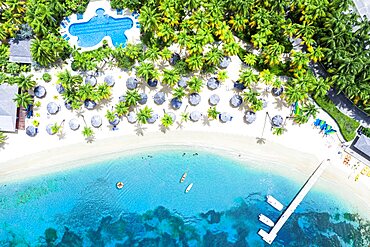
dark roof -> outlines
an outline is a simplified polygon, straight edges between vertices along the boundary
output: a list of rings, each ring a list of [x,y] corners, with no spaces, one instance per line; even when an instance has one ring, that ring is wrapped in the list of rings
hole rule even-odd
[[[358,138],[357,136],[351,145],[350,148],[362,157],[361,161],[370,166],[370,138],[362,134]],[[365,159],[366,161],[362,160]]]
[[[20,40],[12,39],[9,41],[10,47],[10,52],[9,61],[11,62],[22,63],[26,63],[30,64],[32,62],[32,58],[30,50],[31,43],[31,39],[24,40]]]
[[[17,108],[16,104],[13,99],[15,98],[15,94],[17,94],[18,90],[18,89],[17,85],[13,85],[3,84],[1,85],[0,86],[0,131],[13,132],[15,132],[16,128],[16,122]]]

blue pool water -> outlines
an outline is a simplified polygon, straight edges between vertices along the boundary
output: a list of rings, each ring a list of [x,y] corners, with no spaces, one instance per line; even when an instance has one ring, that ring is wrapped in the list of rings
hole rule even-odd
[[[302,184],[264,171],[241,165],[239,161],[204,151],[184,149],[167,151],[147,151],[133,155],[125,155],[117,158],[62,172],[25,181],[0,184],[0,246],[90,246],[266,246],[256,233],[261,228],[267,229],[258,220],[258,214],[262,212],[275,221],[279,214],[265,202],[265,194],[272,194],[284,204],[288,203],[299,189]],[[370,222],[356,215],[343,205],[334,196],[313,189],[280,232],[272,246],[368,246],[370,239],[359,232],[363,229],[370,226]],[[114,185],[118,181],[122,181],[126,184],[122,190],[117,190]],[[182,185],[179,180],[184,171],[190,172]],[[195,183],[188,195],[183,192],[189,183]]]
[[[78,36],[78,45],[81,47],[91,47],[97,45],[106,36],[110,36],[112,40],[113,45],[117,47],[121,45],[124,47],[126,44],[127,38],[124,33],[127,30],[131,29],[133,26],[133,22],[130,18],[126,17],[116,19],[106,15],[104,9],[97,9],[96,12],[97,15],[89,20],[88,22],[82,23],[76,23],[72,24],[69,28],[69,33],[74,36]]]

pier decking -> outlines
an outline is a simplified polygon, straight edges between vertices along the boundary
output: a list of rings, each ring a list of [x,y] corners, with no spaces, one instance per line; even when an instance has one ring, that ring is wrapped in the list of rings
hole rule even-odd
[[[262,238],[263,240],[269,244],[273,242],[277,235],[279,231],[283,226],[288,219],[293,213],[297,207],[301,202],[316,182],[319,178],[330,162],[329,158],[328,160],[321,162],[320,164],[308,179],[306,182],[284,212],[280,217],[274,226],[269,233],[268,233],[262,229],[259,230],[258,233]]]

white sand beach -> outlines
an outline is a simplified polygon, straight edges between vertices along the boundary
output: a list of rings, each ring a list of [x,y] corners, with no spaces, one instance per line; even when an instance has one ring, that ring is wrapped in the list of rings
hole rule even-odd
[[[299,181],[305,181],[323,159],[330,158],[332,165],[324,174],[322,178],[325,182],[320,184],[323,190],[329,190],[358,207],[360,212],[369,212],[370,199],[368,195],[370,190],[370,181],[369,177],[361,176],[355,183],[352,169],[343,165],[342,161],[344,156],[340,141],[336,135],[332,135],[325,137],[312,124],[314,120],[310,119],[309,123],[299,126],[288,119],[286,124],[287,132],[280,136],[273,135],[266,111],[271,116],[280,115],[284,118],[290,115],[291,108],[285,104],[280,97],[273,97],[270,92],[266,92],[264,86],[259,87],[260,94],[267,102],[267,106],[264,110],[257,112],[257,120],[251,124],[244,123],[244,110],[230,107],[229,100],[236,93],[232,89],[233,81],[237,80],[241,66],[241,61],[234,56],[228,70],[229,79],[224,82],[220,88],[211,91],[205,85],[201,93],[202,100],[198,106],[190,106],[187,101],[187,97],[183,99],[183,104],[179,110],[174,110],[168,105],[172,95],[167,94],[167,101],[162,105],[154,105],[152,97],[158,91],[164,89],[160,86],[154,89],[147,88],[146,83],[140,84],[140,90],[148,94],[148,105],[161,117],[164,111],[176,113],[177,119],[174,125],[164,132],[158,119],[154,124],[141,125],[128,123],[125,117],[118,126],[118,130],[113,131],[105,116],[106,111],[118,102],[118,97],[124,94],[126,90],[126,81],[129,76],[135,76],[135,71],[127,73],[117,69],[107,70],[104,75],[98,77],[98,83],[102,82],[105,75],[113,75],[116,81],[113,91],[112,100],[92,111],[73,112],[66,109],[62,97],[56,92],[56,70],[47,71],[54,75],[51,83],[41,83],[46,87],[47,93],[46,97],[40,100],[41,106],[33,111],[41,116],[33,118],[40,122],[38,135],[34,137],[27,136],[24,130],[14,134],[8,134],[8,140],[0,149],[0,182],[16,180],[71,168],[101,159],[106,159],[108,155],[139,151],[149,147],[156,147],[172,145],[182,145],[194,147],[213,148],[229,151],[235,158],[240,154],[242,159],[266,161],[274,163],[287,164],[288,170],[278,166],[261,167],[261,169],[273,169],[277,173],[290,178],[289,170],[299,171],[302,176]],[[221,100],[216,109],[221,112],[229,112],[233,117],[232,122],[222,123],[218,120],[208,120],[206,116],[209,107],[208,98],[213,94],[218,94]],[[84,117],[88,126],[93,115],[99,115],[104,119],[101,128],[94,129],[96,139],[91,143],[86,143],[81,133],[84,123],[81,113]],[[181,123],[180,115],[185,109],[187,104],[187,112],[198,110],[203,114],[203,118],[197,122],[190,121]],[[51,136],[44,130],[49,123],[60,123],[65,120],[62,135]],[[46,104],[52,100],[61,106],[61,111],[55,115],[47,115]],[[338,130],[337,124],[322,110],[317,116]],[[68,123],[71,118],[77,118],[81,126],[79,130],[73,131],[69,128]],[[39,83],[43,71],[35,73]],[[32,124],[33,119],[27,119],[26,126]],[[264,143],[260,144],[256,141],[261,141],[262,133]],[[360,167],[354,174],[360,173]]]

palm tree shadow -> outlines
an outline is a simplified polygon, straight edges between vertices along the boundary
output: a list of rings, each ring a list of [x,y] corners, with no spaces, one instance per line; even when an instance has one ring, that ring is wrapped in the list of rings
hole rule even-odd
[[[66,135],[66,134],[63,130],[61,133],[60,131],[57,135],[59,139],[60,140],[61,140],[65,139]]]
[[[83,117],[83,115],[85,112],[86,111],[82,108],[81,108],[77,110],[76,111],[76,116],[79,117]]]
[[[159,124],[159,128],[161,132],[165,133],[168,131],[166,130],[170,130],[169,129],[161,124]]]
[[[263,145],[261,144],[265,144],[266,140],[265,138],[261,137],[257,137],[256,140],[257,138],[257,143]]]
[[[270,92],[267,90],[263,90],[261,93],[262,98],[263,97],[267,97],[268,96]]]
[[[161,61],[157,63],[158,69],[162,71],[164,70],[162,69],[164,69],[169,65],[165,64],[168,62],[165,60],[161,60]]]
[[[166,94],[167,95],[171,93],[172,93],[172,88],[168,85],[163,85],[161,90],[159,90]]]
[[[176,129],[183,129],[184,127],[183,122],[179,121],[181,122],[177,121],[177,123],[176,121],[177,125]]]
[[[275,97],[275,102],[273,104],[277,105],[276,106],[275,108],[279,110],[282,110],[283,107],[287,107],[287,104],[286,103],[282,98],[278,97],[276,99]]]
[[[140,124],[138,123],[134,126],[136,127],[135,129],[136,135],[141,136],[145,135],[144,134],[144,130],[148,129],[146,128],[148,127],[144,127]]]
[[[91,136],[87,138],[84,139],[88,142],[86,143],[93,143],[95,140],[95,136]]]
[[[5,141],[4,142],[0,144],[0,149],[5,149],[5,146],[9,144]],[[9,138],[7,136],[5,140]]]
[[[207,115],[203,115],[202,124],[205,126],[210,126],[210,121]]]

